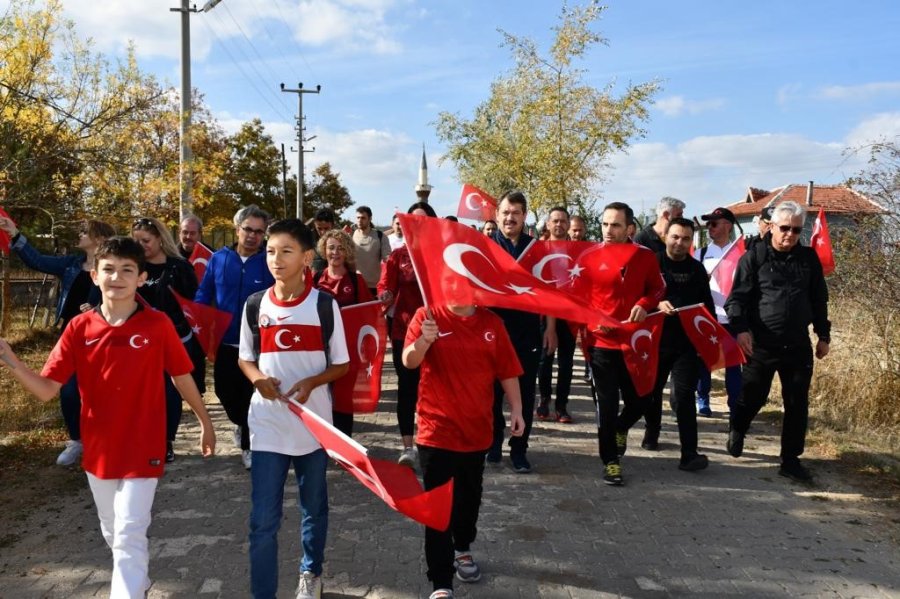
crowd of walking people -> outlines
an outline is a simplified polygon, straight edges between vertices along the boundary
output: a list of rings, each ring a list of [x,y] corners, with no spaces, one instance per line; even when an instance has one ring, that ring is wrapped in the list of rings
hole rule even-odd
[[[425,527],[425,556],[434,599],[453,598],[453,578],[471,584],[482,577],[473,551],[486,464],[502,463],[505,451],[514,472],[524,475],[542,467],[529,459],[534,420],[574,423],[568,407],[578,347],[585,349],[585,370],[595,404],[600,476],[609,486],[623,486],[628,430],[644,418],[643,449],[658,451],[665,389],[677,421],[680,450],[679,469],[690,472],[706,469],[710,461],[698,448],[697,416],[710,416],[711,376],[676,315],[679,309],[702,303],[747,356],[745,365],[728,367],[725,379],[730,426],[724,442],[730,455],[739,459],[750,424],[767,400],[775,373],[780,375],[784,414],[779,474],[800,482],[813,479],[802,463],[814,356],[823,359],[829,350],[828,290],[817,253],[799,242],[807,211],[791,201],[768,207],[759,215],[760,235],[747,243],[728,294],[710,276],[735,239],[735,215],[722,207],[689,221],[684,202],[666,196],[657,204],[656,220],[640,230],[630,205],[610,202],[599,215],[597,249],[583,259],[578,293],[596,310],[622,323],[640,323],[656,311],[664,315],[653,392],[639,395],[625,361],[617,327],[601,326],[591,330],[542,313],[468,305],[426,305],[401,223],[395,215],[388,233],[375,228],[371,208],[358,206],[353,233],[342,231],[333,212],[320,209],[308,225],[294,218],[275,221],[257,206],[242,207],[233,217],[235,244],[212,251],[200,280],[188,260],[203,241],[203,222],[191,214],[179,224],[177,242],[165,224],[150,216],[135,219],[128,237],[118,237],[110,223],[88,219],[79,230],[77,253],[57,257],[39,253],[10,219],[0,217],[0,225],[25,266],[60,278],[56,315],[62,334],[40,374],[27,368],[1,339],[0,354],[9,372],[41,400],[58,396],[70,438],[56,462],[67,467],[80,462],[87,473],[104,536],[113,551],[112,597],[143,597],[150,584],[146,534],[157,480],[176,457],[174,445],[185,399],[201,423],[203,456],[215,453],[214,432],[200,396],[205,392],[206,356],[184,315],[177,295],[232,314],[213,363],[213,390],[233,426],[232,437],[251,479],[249,550],[251,595],[274,598],[278,585],[277,544],[287,472],[293,466],[299,490],[303,555],[299,565],[298,598],[320,597],[328,525],[327,454],[299,418],[291,414],[285,400],[295,399],[350,437],[355,415],[333,405],[328,385],[345,374],[350,361],[339,308],[378,300],[383,307],[397,380],[398,464],[419,469],[425,490],[455,481],[450,526],[443,531]],[[535,242],[526,229],[529,202],[521,191],[503,194],[494,219],[479,230],[516,260]],[[558,205],[549,211],[544,229],[549,242],[588,241],[586,219]],[[606,249],[628,246],[628,259],[621,268],[609,268]],[[432,205],[416,201],[406,213],[436,219]],[[710,243],[692,251],[701,220]]]

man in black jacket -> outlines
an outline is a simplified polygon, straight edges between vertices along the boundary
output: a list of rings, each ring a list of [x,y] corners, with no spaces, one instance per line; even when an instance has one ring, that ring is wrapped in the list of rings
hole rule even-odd
[[[677,309],[701,303],[714,315],[715,308],[705,267],[689,254],[694,232],[693,221],[680,217],[669,220],[665,234],[665,251],[657,254],[661,272],[666,284],[664,300],[660,301],[658,308],[669,316],[665,320],[660,341],[658,370],[653,392],[644,412],[646,427],[641,447],[646,450],[655,451],[659,449],[658,442],[661,426],[663,392],[670,374],[672,378],[672,392],[670,404],[676,415],[681,449],[680,470],[693,471],[707,468],[708,457],[698,452],[697,412],[694,397],[698,372],[702,363],[695,348],[685,332],[677,315]],[[625,435],[642,414],[638,404],[626,404],[617,422],[617,433]]]
[[[741,457],[744,437],[753,419],[767,400],[774,374],[778,372],[781,383],[784,406],[780,474],[798,481],[809,481],[813,477],[798,459],[803,454],[808,421],[808,395],[813,369],[813,349],[810,343],[808,327],[811,323],[818,339],[815,349],[816,358],[824,358],[829,350],[831,324],[827,316],[828,292],[820,261],[812,248],[798,245],[806,214],[803,207],[794,202],[784,202],[774,208],[770,233],[742,257],[739,263],[732,292],[725,306],[732,326],[737,334],[737,342],[749,359],[743,370],[743,392],[731,414],[727,450],[734,457]]]

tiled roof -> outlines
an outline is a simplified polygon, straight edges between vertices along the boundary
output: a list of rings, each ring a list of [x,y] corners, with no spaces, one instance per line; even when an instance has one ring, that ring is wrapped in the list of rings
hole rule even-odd
[[[820,208],[824,208],[826,213],[861,214],[876,214],[885,212],[884,208],[862,194],[842,185],[814,185],[812,202],[812,206],[807,206],[807,212],[817,213]],[[737,217],[758,215],[762,208],[770,204],[776,205],[784,201],[793,201],[806,207],[807,184],[791,184],[768,191],[750,187],[744,201],[727,206]]]

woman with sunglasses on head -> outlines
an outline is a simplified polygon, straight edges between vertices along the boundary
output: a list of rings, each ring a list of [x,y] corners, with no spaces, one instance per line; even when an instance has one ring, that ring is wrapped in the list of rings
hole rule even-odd
[[[352,305],[371,301],[373,298],[361,273],[355,269],[355,245],[348,234],[340,230],[333,229],[324,233],[319,239],[316,248],[320,256],[325,258],[327,266],[313,275],[313,287],[332,295],[340,308]],[[332,412],[334,426],[349,436],[352,436],[353,420],[352,406],[339,406],[334,404]]]
[[[197,280],[192,266],[182,257],[170,232],[160,221],[154,218],[143,217],[135,220],[132,226],[132,237],[143,247],[146,261],[147,280],[138,290],[138,294],[152,307],[167,314],[172,321],[180,338],[194,365],[192,376],[201,394],[205,393],[205,355],[181,307],[172,291],[187,299],[193,298],[197,289]],[[166,463],[172,463],[175,458],[173,445],[182,413],[182,399],[168,375],[165,382],[167,413],[167,442]]]
[[[91,279],[90,273],[94,266],[94,252],[103,241],[116,234],[112,225],[96,220],[86,220],[79,226],[77,248],[80,252],[58,256],[41,254],[28,241],[10,218],[0,217],[0,228],[11,237],[11,247],[27,267],[59,278],[59,289],[57,294],[56,323],[61,323],[60,330],[64,330],[71,319],[100,301],[99,290]],[[70,439],[56,461],[57,465],[70,466],[77,463],[82,453],[80,430],[80,418],[81,402],[76,380],[74,376],[60,389],[60,406]]]

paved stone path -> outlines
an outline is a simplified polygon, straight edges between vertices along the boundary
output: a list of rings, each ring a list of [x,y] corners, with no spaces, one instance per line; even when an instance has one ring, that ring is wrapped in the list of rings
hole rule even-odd
[[[640,450],[641,423],[631,433],[628,453],[622,462],[627,486],[615,489],[602,484],[591,400],[576,366],[576,385],[570,407],[576,424],[536,423],[529,455],[536,470],[530,475],[515,475],[507,463],[487,468],[478,539],[473,547],[485,576],[475,585],[456,584],[457,597],[499,598],[584,599],[607,597],[900,597],[900,518],[843,483],[827,462],[809,461],[818,477],[815,485],[804,486],[777,476],[778,428],[764,422],[754,424],[742,459],[734,460],[724,452],[725,418],[700,419],[701,448],[711,459],[710,469],[695,474],[677,471],[677,433],[670,415],[665,416],[661,452]],[[177,445],[179,456],[158,487],[151,530],[151,598],[248,597],[247,521],[249,509],[249,478],[230,442],[230,427],[217,401],[207,397],[219,435],[219,456],[204,462],[196,453],[197,426],[188,414]],[[390,510],[347,474],[332,465],[328,474],[331,510],[323,598],[427,598],[431,588],[424,574],[423,528]],[[21,523],[21,539],[0,554],[0,594],[2,598],[107,596],[111,555],[102,539],[87,484],[80,493],[57,500]],[[398,451],[394,391],[389,391],[376,414],[358,417],[355,436],[376,457],[394,459]],[[300,552],[295,487],[289,476],[285,518],[280,538],[281,597],[292,597]]]

